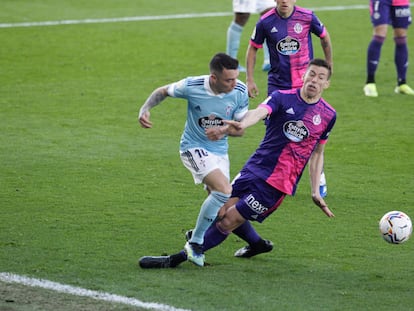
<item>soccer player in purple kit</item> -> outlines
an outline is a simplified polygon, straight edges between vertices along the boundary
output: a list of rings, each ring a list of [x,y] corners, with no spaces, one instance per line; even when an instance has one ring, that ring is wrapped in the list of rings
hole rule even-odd
[[[326,28],[313,11],[295,5],[297,0],[277,0],[275,8],[264,14],[257,23],[253,32],[247,52],[246,61],[246,82],[250,97],[255,97],[260,93],[254,79],[254,70],[258,48],[264,48],[263,43],[267,42],[270,58],[270,63],[271,67],[268,73],[268,83],[267,96],[276,90],[283,90],[301,87],[303,82],[302,77],[306,70],[308,62],[313,58],[313,48],[311,34],[313,34],[320,38],[321,46],[326,60],[332,68],[333,64],[332,55],[332,47],[330,37]],[[326,176],[323,170],[321,177],[320,193],[324,198],[327,194]]]
[[[297,6],[295,0],[277,0],[275,8],[262,15],[256,25],[251,38],[247,52],[246,69],[246,82],[250,97],[255,97],[260,93],[254,81],[254,70],[258,48],[265,48],[262,43],[266,42],[269,51],[271,68],[268,74],[268,81],[267,96],[276,90],[284,90],[301,87],[303,83],[303,78],[309,62],[313,57],[312,34],[320,38],[320,43],[325,59],[332,69],[333,64],[332,55],[332,47],[330,37],[326,28],[313,11]],[[233,232],[249,244],[235,252],[235,257],[251,257],[258,254],[271,251],[273,246],[271,241],[261,239],[250,224],[246,222]],[[327,197],[327,186],[325,173],[322,169],[320,180],[319,190],[322,197]],[[259,237],[262,245],[257,244]],[[257,245],[256,249],[252,245]]]
[[[367,76],[366,83],[363,89],[365,96],[372,97],[378,97],[378,93],[375,81],[375,75],[380,59],[381,50],[387,34],[388,26],[392,24],[395,44],[394,59],[397,72],[397,85],[394,90],[396,94],[414,95],[414,90],[406,83],[406,75],[408,67],[408,57],[407,30],[411,22],[411,13],[409,0],[370,0],[370,11],[371,21],[373,25],[373,36],[367,50],[367,59],[366,64]]]
[[[276,90],[283,90],[301,87],[303,82],[302,78],[307,68],[308,63],[313,57],[312,33],[319,37],[325,58],[332,68],[333,64],[332,57],[332,48],[329,33],[324,25],[312,11],[295,5],[296,0],[277,0],[275,8],[264,14],[257,23],[251,37],[247,52],[246,66],[247,66],[246,80],[249,92],[249,96],[254,97],[258,95],[258,88],[254,81],[254,68],[256,61],[256,56],[258,49],[263,47],[263,43],[266,41],[269,49],[271,69],[268,73],[268,83],[267,96]]]
[[[204,252],[223,242],[229,234],[250,221],[262,222],[280,206],[286,195],[294,195],[297,185],[308,162],[311,182],[311,194],[313,202],[329,217],[335,216],[319,193],[319,181],[323,165],[323,151],[329,135],[336,121],[336,111],[322,97],[323,91],[329,87],[331,72],[330,65],[323,59],[314,59],[308,64],[308,68],[303,78],[304,82],[302,87],[298,89],[275,91],[261,104],[255,109],[248,111],[242,121],[225,121],[227,125],[222,128],[214,128],[206,130],[207,135],[211,140],[220,139],[224,134],[239,135],[247,128],[267,118],[265,135],[260,145],[249,159],[233,182],[233,188],[231,198],[220,209],[216,220],[209,228],[204,237]],[[187,260],[185,250],[169,256],[145,256],[140,258],[139,262],[140,268],[172,268]]]

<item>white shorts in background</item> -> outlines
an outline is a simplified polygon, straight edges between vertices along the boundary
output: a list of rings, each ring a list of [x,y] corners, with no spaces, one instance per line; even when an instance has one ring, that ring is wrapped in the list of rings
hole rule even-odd
[[[184,151],[180,151],[180,157],[184,166],[192,173],[195,184],[201,184],[205,176],[211,172],[216,169],[220,169],[225,176],[230,180],[230,166],[229,159],[228,155],[217,155],[210,152],[202,148],[195,148]]]
[[[252,14],[257,13],[261,13],[266,10],[270,8],[272,8],[276,6],[276,4],[275,0],[233,0],[233,12],[240,13],[250,13]]]

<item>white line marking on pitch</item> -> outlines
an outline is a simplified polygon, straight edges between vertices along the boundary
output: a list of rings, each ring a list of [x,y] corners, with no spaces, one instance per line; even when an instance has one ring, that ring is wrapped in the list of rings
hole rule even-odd
[[[142,21],[165,20],[176,19],[197,18],[212,17],[229,16],[233,16],[234,12],[212,12],[210,13],[180,14],[170,15],[148,16],[123,17],[117,18],[86,19],[80,20],[66,20],[54,21],[32,22],[8,23],[0,23],[0,28],[30,27],[43,26],[49,26],[68,25],[81,24],[104,23],[131,22]],[[347,6],[328,6],[316,8],[309,8],[312,10],[317,11],[327,11],[350,10],[367,9],[369,5],[351,5]]]
[[[113,303],[118,303],[133,306],[149,309],[163,311],[189,311],[191,310],[177,308],[163,304],[150,302],[143,302],[137,299],[108,293],[81,288],[41,279],[32,278],[15,274],[3,272],[4,273],[0,273],[0,281],[7,283],[15,283],[33,287],[39,287],[45,289],[51,290],[56,292],[91,298],[97,300],[105,301]]]

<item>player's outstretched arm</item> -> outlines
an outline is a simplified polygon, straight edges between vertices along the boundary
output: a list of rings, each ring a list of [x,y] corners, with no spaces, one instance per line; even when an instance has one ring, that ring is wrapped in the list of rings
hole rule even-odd
[[[229,127],[228,126],[228,131],[234,130],[235,131],[241,131],[257,123],[267,117],[268,113],[267,109],[261,106],[259,106],[256,108],[248,111],[240,122],[231,120],[224,120],[223,122],[227,124]]]
[[[234,127],[230,127],[227,123],[227,125],[217,127],[207,128],[205,131],[206,135],[209,140],[216,141],[221,139],[227,135],[230,136],[238,137],[243,135],[245,130],[237,129]],[[238,121],[233,121],[236,122]]]
[[[209,128],[204,131],[209,139],[214,141],[222,138],[226,135],[238,137],[243,135],[246,128],[255,124],[266,117],[268,113],[267,109],[262,107],[257,107],[256,109],[250,110],[247,112],[241,121],[229,120],[223,120],[224,126]]]
[[[162,87],[160,87],[153,91],[151,94],[147,99],[140,109],[138,117],[138,121],[143,128],[150,128],[152,127],[152,123],[150,120],[150,112],[149,112],[151,108],[157,105],[167,97],[168,95],[167,88],[168,90],[168,85]]]

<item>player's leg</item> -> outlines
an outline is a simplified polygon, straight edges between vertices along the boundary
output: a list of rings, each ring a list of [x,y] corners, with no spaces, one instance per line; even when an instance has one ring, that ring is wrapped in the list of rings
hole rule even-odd
[[[270,240],[266,240],[261,237],[249,221],[246,221],[234,230],[233,229],[233,233],[241,239],[248,243],[248,245],[241,248],[235,252],[234,256],[237,257],[249,258],[253,256],[257,255],[261,253],[270,252],[273,248],[273,244]],[[224,205],[221,209],[228,208],[233,205],[236,204],[239,199],[237,198],[230,198]],[[193,230],[186,231],[186,240],[188,241],[192,238]],[[254,245],[255,247],[251,247]]]
[[[367,68],[366,66],[367,75],[366,84],[364,88],[365,95],[371,97],[377,97],[378,95],[375,82],[375,76],[379,63],[381,54],[381,50],[386,37],[388,25],[379,25],[374,28],[374,33],[370,43],[368,47],[367,54]]]
[[[374,27],[373,34],[372,38],[368,46],[367,52],[366,67],[367,78],[366,79],[366,83],[363,89],[366,96],[373,97],[377,97],[378,94],[375,82],[375,76],[378,66],[380,60],[381,50],[387,34],[388,24],[390,20],[390,5],[383,3],[383,2],[371,0],[370,3],[370,9],[371,21]]]
[[[255,6],[255,1],[247,1],[233,0],[233,5],[234,19],[229,26],[227,30],[226,53],[234,58],[238,59],[238,53],[240,45],[241,38],[244,27],[248,21],[251,13],[254,12]],[[243,66],[239,65],[239,72],[245,72],[246,70]]]
[[[226,53],[234,58],[238,59],[238,55],[242,33],[245,25],[251,13],[235,13],[235,18],[228,27],[227,34],[226,49]],[[239,71],[244,72],[246,71],[245,67],[239,65]]]
[[[243,171],[240,175],[236,177],[233,183],[233,189],[232,196],[241,198],[235,205],[239,212],[247,221],[239,225],[233,232],[244,240],[248,242],[248,245],[236,251],[235,256],[248,258],[258,254],[268,252],[273,249],[273,244],[271,241],[262,239],[251,224],[250,221],[256,221],[261,222],[274,211],[275,211],[284,199],[285,195],[267,184],[264,180],[259,179],[248,171]]]
[[[186,168],[192,173],[195,183],[203,183],[209,191],[209,194],[202,204],[198,216],[195,227],[193,230],[191,239],[185,245],[185,249],[187,253],[188,260],[200,266],[204,266],[203,242],[205,232],[215,219],[219,208],[229,199],[231,192],[231,186],[229,182],[229,160],[227,155],[219,156],[200,148],[191,149],[181,153],[181,159]]]
[[[250,221],[246,221],[233,231],[233,233],[248,243],[249,244],[237,250],[234,254],[235,257],[244,258],[249,258],[262,253],[270,252],[273,248],[273,244],[270,240],[266,240],[260,237],[260,236],[252,225]]]
[[[204,234],[208,228],[215,219],[218,211],[221,206],[229,199],[231,192],[231,186],[227,178],[220,169],[215,169],[206,176],[203,181],[207,186],[209,190],[210,188],[209,194],[201,206],[196,225],[192,232],[192,236],[189,242],[192,243],[203,244],[204,238]]]
[[[394,38],[395,46],[394,61],[396,66],[397,74],[397,87],[395,88],[395,92],[401,94],[410,95],[414,95],[414,90],[407,85],[406,76],[408,68],[408,59],[407,30],[411,22],[411,12],[409,6],[399,6],[397,7],[393,7],[392,16],[392,23],[394,30]]]
[[[208,152],[202,148],[194,148],[180,153],[180,157],[184,165],[192,174],[196,184],[204,183],[208,190],[209,194],[201,206],[195,227],[192,231],[192,235],[185,245],[183,250],[170,256],[145,256],[139,259],[139,265],[143,268],[166,268],[175,267],[187,259],[198,266],[204,266],[204,253],[203,248],[204,234],[216,218],[218,210],[223,206],[230,196],[232,187],[229,182],[229,160],[227,155],[219,156]]]
[[[260,14],[261,17],[263,15],[270,10],[275,7],[276,4],[274,0],[263,0],[261,1],[256,1],[256,9]],[[265,71],[269,71],[271,67],[270,62],[270,58],[268,46],[266,40],[263,44],[263,61],[262,70]]]
[[[252,174],[247,173],[243,176],[238,178],[233,185],[233,196],[240,197],[236,204],[228,208],[223,215],[222,208],[219,213],[218,219],[207,231],[205,236],[204,251],[216,246],[225,240],[230,233],[239,233],[243,229],[250,228],[251,232],[256,233],[248,220],[254,220],[261,222],[274,212],[284,199],[285,194],[278,191],[270,186],[262,180],[258,179]],[[262,253],[271,251],[274,245],[269,241],[263,240],[257,235],[249,237],[256,241],[251,243],[245,247],[236,252],[236,257],[243,257],[247,258]]]
[[[203,246],[203,252],[216,246],[223,242],[232,231],[223,230],[222,227],[224,223],[229,227],[230,222],[234,222],[233,223],[232,227],[237,227],[237,225],[242,223],[246,220],[235,210],[230,210],[235,207],[233,206],[228,209],[219,221],[223,224],[218,225],[218,221],[214,222],[207,230],[205,234],[205,242]],[[184,250],[177,253],[167,256],[144,256],[139,259],[139,266],[144,269],[157,268],[172,268],[176,267],[187,260],[189,260],[189,255],[188,251],[185,246]],[[201,262],[192,262],[201,267]],[[204,266],[204,259],[202,263]]]

